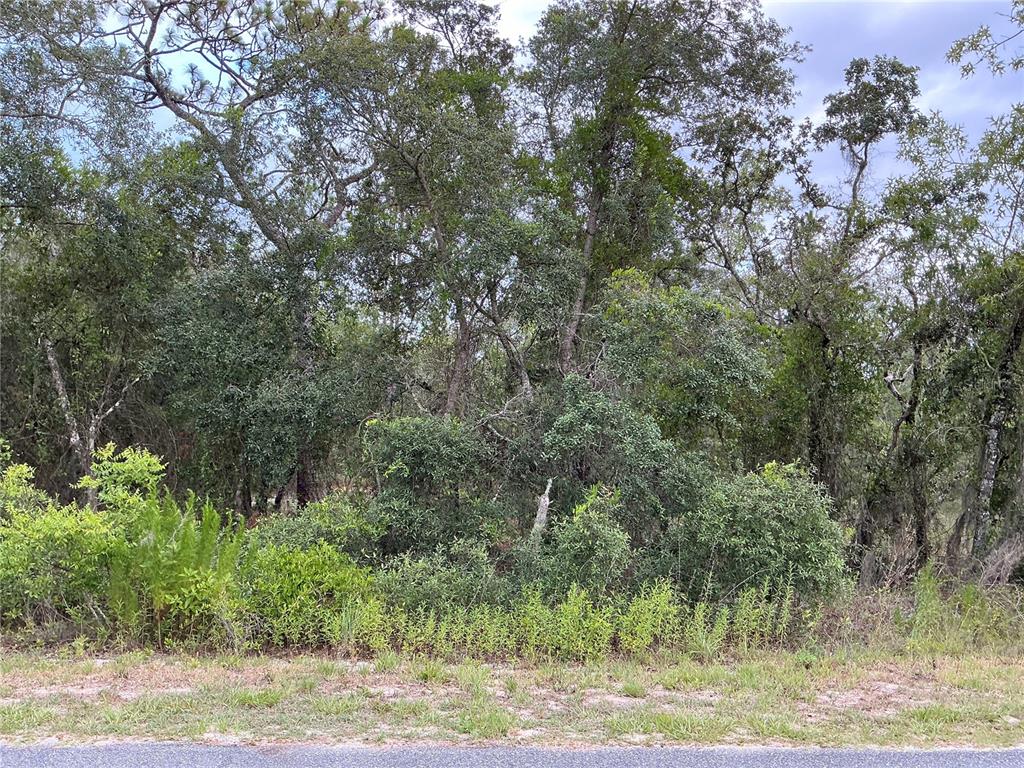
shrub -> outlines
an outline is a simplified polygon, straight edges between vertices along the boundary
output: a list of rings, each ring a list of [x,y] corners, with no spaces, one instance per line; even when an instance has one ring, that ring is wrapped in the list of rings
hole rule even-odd
[[[6,464],[0,460],[1,471],[0,475],[0,520],[8,519],[13,514],[18,511],[26,513],[35,513],[43,510],[51,503],[47,494],[35,487],[33,483],[34,477],[34,468],[24,464]]]
[[[704,462],[681,450],[676,442],[665,438],[657,420],[650,414],[597,388],[579,374],[570,374],[564,379],[557,411],[550,414],[551,424],[543,436],[543,458],[552,465],[552,473],[560,476],[559,492],[578,499],[588,486],[600,482],[619,491],[623,503],[613,509],[613,519],[637,541],[674,511],[690,506],[707,484]],[[580,486],[574,478],[581,478],[586,484]]]
[[[614,628],[612,613],[610,607],[597,607],[590,600],[586,590],[574,584],[562,602],[555,607],[554,612],[556,631],[553,646],[555,653],[561,657],[579,661],[586,661],[605,657],[610,651]]]
[[[553,654],[555,649],[556,626],[552,609],[545,603],[539,590],[533,587],[527,591],[523,598],[516,606],[516,625],[517,643],[520,653],[532,661],[536,661],[539,657]]]
[[[379,574],[379,584],[381,591],[389,601],[410,611],[432,609],[443,611],[453,607],[467,607],[488,603],[499,603],[506,599],[510,588],[508,582],[498,575],[484,545],[479,542],[456,539],[447,549],[439,547],[428,557],[416,557],[406,554],[392,560]]]
[[[60,508],[51,502],[39,512],[15,508],[8,519],[0,522],[0,622],[8,626],[59,621],[102,623],[103,609],[109,582],[109,568],[122,543],[114,528],[103,514],[80,508],[75,505]]]
[[[356,625],[356,641],[359,648],[367,650],[375,654],[380,654],[390,649],[393,635],[393,626],[387,610],[383,602],[376,596],[372,596],[360,603],[353,603],[358,609],[358,619]]]
[[[637,653],[651,649],[657,643],[671,637],[676,628],[679,614],[679,606],[668,582],[664,580],[643,587],[640,593],[632,599],[618,621],[618,633],[619,647],[626,652]]]
[[[602,595],[621,580],[630,558],[629,540],[627,534],[614,521],[614,516],[621,505],[618,493],[599,486],[593,486],[584,501],[575,508],[571,516],[555,525],[551,544],[542,560],[545,582],[554,594],[566,594],[573,584],[594,595]]]
[[[674,520],[654,557],[661,561],[652,571],[671,577],[693,596],[724,598],[739,588],[768,582],[773,585],[791,584],[798,595],[816,600],[835,594],[844,581],[845,571],[842,556],[842,532],[830,517],[831,503],[825,490],[797,466],[769,464],[761,471],[716,483],[704,502],[690,515]]]
[[[730,612],[728,607],[722,605],[716,612],[710,604],[702,600],[697,603],[686,619],[682,629],[684,650],[691,655],[704,661],[710,661],[718,657],[724,648],[729,628]]]
[[[776,621],[785,609],[789,588],[780,590],[780,599],[778,607],[769,597],[769,584],[766,580],[761,587],[749,587],[742,590],[733,608],[732,625],[730,629],[730,639],[733,646],[744,653],[751,648],[763,645],[781,634],[776,628]]]
[[[311,548],[322,542],[330,545],[356,558],[365,558],[372,553],[373,548],[383,532],[383,526],[364,502],[337,492],[320,501],[306,505],[294,514],[273,514],[261,519],[251,533],[259,545],[271,544],[290,548],[305,549]]]
[[[100,503],[109,514],[121,517],[130,517],[139,507],[147,496],[156,493],[163,478],[165,466],[158,457],[143,448],[130,447],[118,452],[112,442],[95,452],[89,475],[81,479],[78,484],[78,488],[94,488]]]
[[[1017,615],[1015,620],[1013,609],[999,603],[997,591],[987,592],[975,584],[943,583],[929,565],[917,575],[913,587],[914,609],[909,619],[906,645],[911,652],[924,654],[945,653],[956,654],[983,647],[997,648],[1019,637],[1021,616]]]
[[[371,596],[371,583],[368,571],[355,565],[348,556],[323,542],[307,550],[271,545],[257,548],[244,570],[242,591],[244,602],[245,620],[252,639],[261,644],[274,645],[321,645],[354,637],[359,619],[353,604]]]
[[[482,537],[502,525],[504,510],[492,500],[486,463],[487,452],[483,443],[472,428],[456,418],[406,417],[388,420],[370,420],[364,432],[363,447],[366,460],[378,483],[378,493],[373,502],[373,510],[388,527],[384,546],[389,553],[430,552],[459,536]]]
[[[517,651],[513,617],[509,610],[497,606],[481,605],[473,609],[468,616],[466,631],[466,650],[469,655],[482,658],[489,658],[499,656],[515,656]]]

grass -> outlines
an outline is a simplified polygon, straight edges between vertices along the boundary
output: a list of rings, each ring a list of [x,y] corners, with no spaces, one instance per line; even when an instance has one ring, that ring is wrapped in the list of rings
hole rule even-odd
[[[623,695],[631,698],[642,699],[646,697],[647,693],[647,689],[645,685],[639,681],[634,680],[623,683],[621,691]]]
[[[232,693],[230,697],[230,703],[235,706],[240,708],[259,709],[270,708],[276,706],[284,699],[285,695],[283,691],[272,689],[264,689],[260,690],[243,690]]]
[[[53,735],[72,742],[111,738],[185,739],[202,741],[395,743],[408,740],[453,743],[597,744],[608,743],[645,744],[691,743],[928,746],[951,745],[1008,746],[1024,743],[1024,666],[1019,658],[992,656],[904,656],[861,654],[829,658],[782,652],[749,653],[728,663],[701,663],[680,655],[658,655],[645,663],[612,659],[587,665],[446,663],[433,659],[386,654],[371,662],[312,654],[291,656],[198,656],[131,652],[109,658],[80,652],[51,654],[0,650],[0,736],[7,741],[35,740]]]
[[[518,722],[515,716],[501,707],[495,704],[477,700],[469,707],[460,711],[455,721],[458,732],[482,740],[492,740],[508,736],[511,730]]]
[[[450,670],[449,666],[438,660],[433,658],[427,658],[417,661],[414,672],[415,679],[431,686],[445,683],[451,676]]]
[[[338,696],[321,696],[314,698],[311,702],[312,707],[317,713],[331,718],[346,719],[351,718],[367,705],[365,701],[359,694],[347,694]]]

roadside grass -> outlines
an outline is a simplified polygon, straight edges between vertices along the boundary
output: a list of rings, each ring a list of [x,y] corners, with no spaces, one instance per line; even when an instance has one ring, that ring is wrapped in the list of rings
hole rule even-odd
[[[454,663],[390,653],[369,662],[325,655],[261,656],[128,653],[108,657],[78,653],[47,654],[0,649],[0,739],[30,741],[53,736],[72,742],[116,738],[183,739],[215,742],[344,742],[391,743],[412,740],[446,743],[597,744],[761,744],[920,746],[962,745],[1005,746],[1024,744],[1024,665],[1020,658],[989,656],[899,656],[869,653],[818,657],[806,653],[750,652],[725,663],[701,663],[685,656],[663,654],[641,661],[614,659],[582,665]]]

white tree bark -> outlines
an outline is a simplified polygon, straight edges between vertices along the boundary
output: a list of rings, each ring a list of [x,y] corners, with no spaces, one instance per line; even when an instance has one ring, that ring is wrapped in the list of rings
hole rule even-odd
[[[548,511],[550,504],[550,493],[553,481],[553,478],[548,478],[545,490],[538,498],[538,505],[533,526],[531,533],[531,537],[538,538],[542,535],[546,527]]]

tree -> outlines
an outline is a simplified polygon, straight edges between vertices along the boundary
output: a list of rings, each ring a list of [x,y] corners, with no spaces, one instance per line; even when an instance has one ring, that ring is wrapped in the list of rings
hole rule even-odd
[[[155,323],[150,304],[181,275],[202,238],[201,230],[188,231],[152,194],[159,187],[163,171],[159,158],[144,160],[133,179],[73,168],[60,150],[22,134],[10,132],[2,148],[5,221],[3,239],[5,288],[3,389],[5,393],[4,431],[12,435],[16,449],[34,458],[54,480],[65,474],[57,434],[62,433],[74,456],[75,469],[67,471],[75,478],[89,475],[94,451],[111,433],[109,421],[124,416],[129,403],[150,376]],[[87,490],[88,501],[95,506],[95,494]],[[126,436],[137,434],[129,425]]]
[[[21,31],[53,73],[72,72],[84,81],[103,83],[138,110],[163,109],[216,165],[224,180],[223,197],[251,220],[263,243],[253,243],[276,262],[285,279],[292,316],[288,341],[291,363],[300,378],[317,378],[317,307],[330,276],[329,240],[347,205],[350,187],[369,172],[358,147],[338,145],[346,137],[325,136],[318,126],[305,126],[293,119],[301,110],[300,72],[325,51],[327,39],[345,40],[356,53],[372,29],[372,18],[352,3],[325,9],[291,2],[274,7],[254,2],[234,3],[228,8],[217,2],[184,3],[113,2],[93,13],[86,4],[52,3],[46,6],[50,15],[75,12],[81,26],[46,25],[47,13],[37,17],[31,9],[17,8]],[[302,419],[296,420],[298,451],[294,468],[295,492],[300,502],[316,496],[315,457]],[[62,100],[77,97],[72,78],[57,79],[66,88]]]
[[[979,261],[982,268],[978,305],[984,329],[995,331],[995,353],[990,359],[992,384],[985,401],[976,497],[955,528],[950,543],[950,551],[956,551],[965,523],[974,524],[971,553],[977,559],[984,559],[992,550],[993,502],[1000,466],[1009,454],[1003,446],[1008,425],[1019,406],[1018,360],[1024,341],[1024,241],[1021,234],[1024,226],[1024,144],[1021,138],[1024,127],[1024,104],[1012,105],[1008,114],[995,117],[971,158],[973,167],[983,188],[987,205],[979,224]],[[981,27],[975,34],[955,42],[948,55],[951,62],[960,64],[965,76],[973,75],[976,63],[984,61],[996,76],[1021,69],[1024,63],[1019,53],[1009,51],[1008,44],[1024,32],[1024,5],[1014,0],[1009,20],[1018,28],[1001,39],[995,38],[988,27]],[[1023,470],[1017,482],[1018,490],[1024,482]],[[1007,526],[1002,539],[1013,529],[1012,522]]]
[[[691,192],[684,148],[701,144],[700,125],[719,116],[755,111],[766,104],[787,102],[791,96],[787,60],[795,53],[782,28],[762,15],[756,5],[744,2],[627,2],[619,0],[568,0],[549,6],[528,46],[530,60],[521,77],[528,96],[531,136],[541,163],[539,181],[552,205],[567,223],[561,248],[572,257],[551,265],[553,290],[565,291],[564,278],[574,286],[570,300],[559,305],[556,361],[563,375],[573,370],[587,307],[595,305],[603,279],[614,269],[632,266],[653,270],[675,257],[671,226],[674,204]]]

